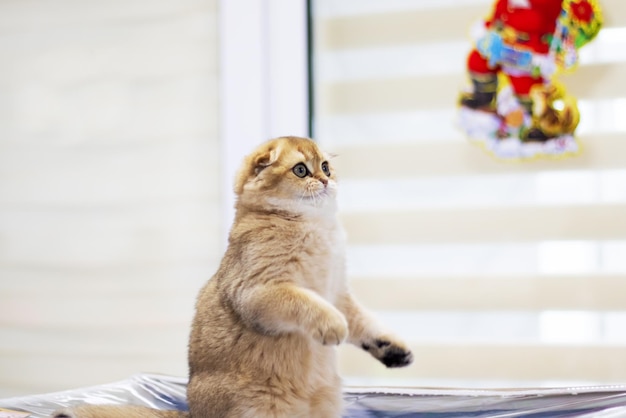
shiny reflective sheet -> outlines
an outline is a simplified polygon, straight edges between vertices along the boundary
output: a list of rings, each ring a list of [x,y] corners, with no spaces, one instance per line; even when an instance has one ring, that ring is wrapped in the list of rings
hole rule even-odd
[[[551,389],[482,390],[472,389],[428,389],[422,388],[402,389],[380,388],[346,388],[344,397],[346,406],[344,418],[400,417],[407,418],[419,417],[434,418],[463,417],[534,417],[626,417],[626,386],[605,386],[599,387],[559,388]],[[33,417],[47,417],[53,411],[62,407],[85,403],[104,404],[126,404],[145,405],[160,409],[173,409],[186,410],[187,406],[185,397],[186,379],[163,376],[141,374],[121,382],[94,387],[43,395],[38,395],[0,400],[0,416],[9,417],[2,409],[28,412]]]

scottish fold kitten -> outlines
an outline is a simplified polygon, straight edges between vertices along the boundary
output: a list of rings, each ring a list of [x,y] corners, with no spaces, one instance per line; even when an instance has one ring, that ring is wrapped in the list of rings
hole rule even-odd
[[[79,407],[57,413],[56,418],[139,417],[318,418],[340,417],[342,409],[341,381],[337,371],[336,346],[346,341],[368,352],[388,367],[406,366],[412,362],[412,354],[403,342],[379,326],[351,295],[345,277],[345,237],[337,218],[335,172],[326,156],[311,139],[283,136],[263,144],[245,159],[235,181],[236,212],[227,250],[216,273],[199,293],[189,344],[189,364],[190,378],[188,389],[189,413],[153,410],[137,407]]]

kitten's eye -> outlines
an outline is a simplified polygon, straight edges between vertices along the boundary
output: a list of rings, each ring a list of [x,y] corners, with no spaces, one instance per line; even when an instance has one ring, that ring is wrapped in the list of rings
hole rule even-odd
[[[329,166],[328,162],[324,161],[321,165],[322,170],[326,176],[330,177],[330,175],[331,175]]]
[[[295,166],[294,166],[292,170],[295,175],[300,178],[304,178],[305,177],[309,174],[309,170],[308,169],[304,163],[300,163]]]

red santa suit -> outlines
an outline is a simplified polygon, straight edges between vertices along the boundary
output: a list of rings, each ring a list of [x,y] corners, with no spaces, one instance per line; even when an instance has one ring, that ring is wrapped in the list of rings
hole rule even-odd
[[[536,57],[549,53],[551,39],[556,27],[557,19],[562,9],[562,0],[497,0],[492,15],[484,24],[488,32],[494,32],[501,36],[504,45],[519,51],[527,51]],[[499,59],[485,56],[485,52],[475,48],[469,55],[467,65],[472,78],[484,79],[494,76],[501,71],[507,74],[515,94],[522,97],[527,96],[533,86],[544,82],[544,78],[540,72],[511,67]]]

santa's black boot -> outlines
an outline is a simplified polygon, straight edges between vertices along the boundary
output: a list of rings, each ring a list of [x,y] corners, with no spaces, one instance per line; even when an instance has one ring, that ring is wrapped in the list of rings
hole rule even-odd
[[[495,104],[497,85],[497,75],[489,74],[484,74],[470,73],[470,78],[473,85],[473,91],[471,92],[461,94],[459,102],[461,106],[476,110],[482,110],[495,111]]]
[[[545,142],[554,137],[547,134],[539,127],[533,122],[532,126],[522,132],[520,139],[524,142]],[[518,101],[531,117],[532,120],[533,113],[532,111],[533,107],[533,103],[532,99],[528,96],[518,96]]]
[[[537,127],[532,127],[528,131],[527,130],[521,139],[525,142],[545,142],[553,137],[550,137],[539,128]]]

